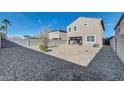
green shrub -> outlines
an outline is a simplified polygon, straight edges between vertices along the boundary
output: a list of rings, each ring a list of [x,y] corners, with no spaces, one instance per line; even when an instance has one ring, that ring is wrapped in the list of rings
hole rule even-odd
[[[0,33],[0,38],[3,39],[4,39],[4,34],[2,33]]]
[[[39,47],[39,49],[45,52],[48,50],[48,46],[46,45],[40,44]]]

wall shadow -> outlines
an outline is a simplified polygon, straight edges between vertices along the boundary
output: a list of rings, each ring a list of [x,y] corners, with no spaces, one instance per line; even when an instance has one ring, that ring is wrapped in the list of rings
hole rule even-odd
[[[6,48],[15,47],[22,47],[22,46],[18,44],[6,39],[2,39],[2,48]]]

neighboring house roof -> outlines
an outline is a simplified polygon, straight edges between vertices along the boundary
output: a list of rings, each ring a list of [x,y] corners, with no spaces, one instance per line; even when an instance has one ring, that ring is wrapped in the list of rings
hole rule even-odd
[[[29,35],[25,35],[22,37],[31,37]]]
[[[117,27],[120,23],[124,17],[124,15],[123,13],[119,20],[114,29],[115,31]]]
[[[61,29],[57,30],[54,30],[49,33],[54,32],[60,31],[59,32],[67,33],[67,31],[63,30],[59,30]]]
[[[78,18],[82,18],[95,19],[102,21],[101,22],[102,27],[105,32],[105,29],[103,19],[99,18],[95,18],[87,17],[80,17]],[[67,25],[70,26],[72,24],[73,24],[74,20],[71,24]]]
[[[110,38],[109,36],[109,40],[111,40],[111,39],[115,38],[115,36],[111,36]]]

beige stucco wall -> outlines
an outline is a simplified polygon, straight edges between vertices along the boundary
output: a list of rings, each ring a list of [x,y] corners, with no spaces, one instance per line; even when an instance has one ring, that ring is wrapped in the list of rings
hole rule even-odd
[[[62,32],[58,31],[53,32],[49,33],[49,39],[57,38],[61,38],[61,40],[66,40],[67,36],[67,33]]]
[[[116,49],[117,47],[116,52],[117,54],[124,64],[124,17],[120,22],[120,23],[117,27],[115,31],[117,32],[115,32],[116,40]],[[120,30],[120,31],[117,30],[121,29]]]
[[[100,44],[100,47],[104,46],[103,45],[103,31],[104,33],[101,23],[101,19],[89,18],[85,18],[81,17],[79,18],[67,27],[68,30],[69,27],[74,28],[72,27],[76,25],[77,27],[77,31],[73,32],[75,31],[72,32],[68,32],[67,35],[67,40],[69,37],[73,37],[82,36],[83,38],[82,37],[83,40],[83,46],[91,46],[95,43],[87,43],[86,40],[87,35],[91,35],[96,36],[96,43]],[[86,26],[83,26],[83,23],[88,23],[88,26],[84,27]]]
[[[123,63],[124,63],[124,35],[121,35],[116,37],[117,39],[117,50],[116,48],[117,52],[116,50],[118,56],[119,56]]]
[[[124,20],[123,18],[118,26],[117,25],[116,32],[116,37],[117,41],[116,46],[117,47],[116,52],[119,57],[122,61],[124,64]],[[120,31],[117,30],[120,28]]]
[[[119,34],[122,35],[120,34],[124,34],[124,19],[123,19],[120,24],[120,30]]]

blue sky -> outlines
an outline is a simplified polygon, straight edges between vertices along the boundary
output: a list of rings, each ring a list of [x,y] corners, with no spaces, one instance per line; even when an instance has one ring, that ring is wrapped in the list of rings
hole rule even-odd
[[[66,30],[66,28],[68,25],[79,17],[81,16],[88,17],[103,18],[105,27],[105,34],[104,32],[105,37],[108,37],[114,35],[114,28],[117,23],[119,19],[122,14],[122,12],[0,12],[0,21],[2,21],[2,19],[6,18],[10,20],[12,25],[8,27],[8,35],[36,35],[42,31],[45,27],[48,27],[53,30],[57,29],[61,29]]]

